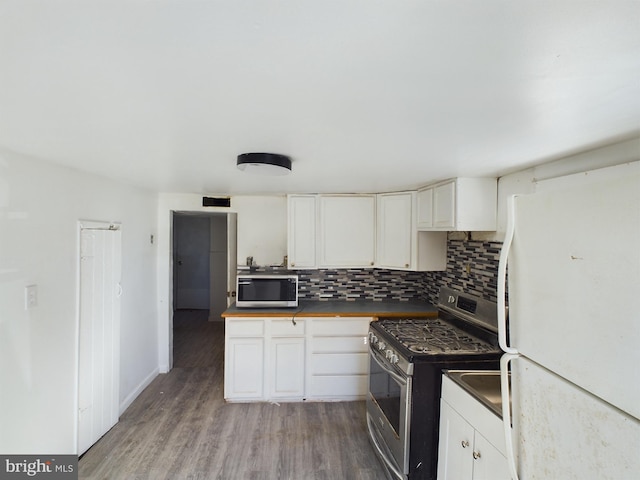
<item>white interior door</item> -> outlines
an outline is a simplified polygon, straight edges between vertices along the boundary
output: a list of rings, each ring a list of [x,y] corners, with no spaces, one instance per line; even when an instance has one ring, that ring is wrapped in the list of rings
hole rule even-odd
[[[121,294],[121,234],[119,226],[111,224],[92,224],[82,223],[80,233],[80,293],[78,399],[78,455],[82,454],[90,447],[118,421],[119,411],[120,298]]]

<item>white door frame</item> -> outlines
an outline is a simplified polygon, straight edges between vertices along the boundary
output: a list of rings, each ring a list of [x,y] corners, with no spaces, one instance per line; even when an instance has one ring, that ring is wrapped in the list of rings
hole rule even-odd
[[[221,210],[217,209],[197,210],[192,209],[170,208],[168,212],[168,230],[166,254],[168,282],[166,290],[167,294],[166,315],[166,324],[162,313],[160,313],[160,329],[166,328],[166,338],[168,342],[164,341],[162,333],[160,335],[160,348],[167,348],[168,365],[160,365],[160,373],[168,373],[173,367],[173,321],[174,299],[174,245],[173,218],[175,214],[214,214],[225,213],[227,220],[227,235],[228,239],[227,250],[227,264],[228,286],[230,292],[235,290],[235,282],[237,263],[237,212],[226,209]],[[236,299],[228,297],[227,302],[229,306]],[[159,265],[159,277],[162,273],[162,261]],[[158,278],[158,285],[164,285],[162,278]],[[163,228],[161,223],[158,228]]]

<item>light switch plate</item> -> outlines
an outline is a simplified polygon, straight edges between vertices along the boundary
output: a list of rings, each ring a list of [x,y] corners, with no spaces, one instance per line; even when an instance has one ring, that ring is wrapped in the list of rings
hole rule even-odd
[[[25,310],[28,310],[37,306],[38,304],[38,294],[37,285],[29,285],[25,287]]]

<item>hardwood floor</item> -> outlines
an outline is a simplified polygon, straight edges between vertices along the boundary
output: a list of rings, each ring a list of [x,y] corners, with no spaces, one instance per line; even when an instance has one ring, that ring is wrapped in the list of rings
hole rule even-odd
[[[208,322],[204,311],[180,311],[174,321],[174,368],[170,373],[159,375],[122,415],[118,424],[84,454],[79,463],[79,479],[181,480],[240,479],[256,480],[307,479],[329,480],[344,479],[381,480],[387,478],[367,439],[364,402],[346,402],[226,404],[223,398],[224,323]]]

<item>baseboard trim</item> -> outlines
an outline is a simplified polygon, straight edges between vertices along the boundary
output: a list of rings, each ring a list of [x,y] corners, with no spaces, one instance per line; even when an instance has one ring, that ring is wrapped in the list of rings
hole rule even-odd
[[[120,404],[119,413],[121,416],[124,412],[134,401],[142,392],[159,374],[159,370],[160,369],[156,368],[146,377],[143,380]]]

